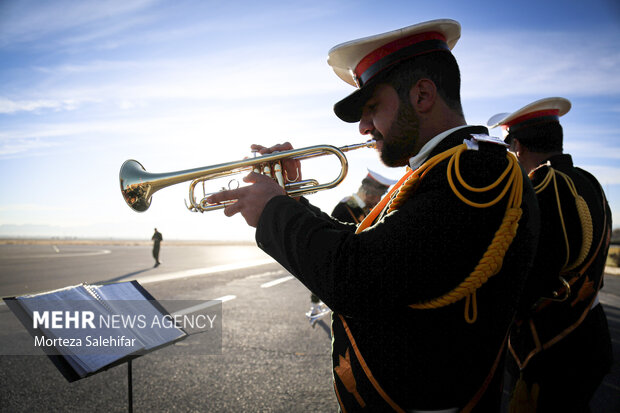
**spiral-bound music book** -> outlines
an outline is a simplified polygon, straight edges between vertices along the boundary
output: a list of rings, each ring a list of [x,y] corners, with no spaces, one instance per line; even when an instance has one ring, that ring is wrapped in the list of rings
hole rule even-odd
[[[5,298],[6,304],[30,333],[34,340],[33,345],[42,349],[48,356],[68,381],[74,381],[107,369],[187,337],[187,333],[176,325],[171,315],[136,281],[96,285],[82,284],[38,294]]]

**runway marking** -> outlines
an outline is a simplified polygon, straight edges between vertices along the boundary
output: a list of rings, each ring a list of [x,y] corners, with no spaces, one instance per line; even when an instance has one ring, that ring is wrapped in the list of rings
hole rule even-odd
[[[264,288],[269,288],[279,284],[290,280],[296,278],[293,276],[286,276],[263,284],[259,287]]]
[[[270,271],[258,274],[251,275],[245,278],[248,280],[252,279],[261,278],[267,276],[273,275],[280,274],[284,273],[284,270],[279,270],[275,271]]]
[[[614,294],[608,293],[601,291],[598,292],[599,301],[604,304],[609,306],[620,307],[620,297]]]
[[[110,254],[111,250],[106,249],[90,251],[69,253],[62,253],[56,247],[57,251],[53,254],[42,254],[22,256],[18,255],[13,256],[3,257],[3,259],[22,259],[45,258],[55,258],[76,257],[80,257],[89,256]]]
[[[620,268],[618,267],[616,267],[606,266],[604,270],[605,274],[620,275]]]
[[[182,278],[186,278],[220,272],[242,269],[265,264],[275,263],[274,259],[264,259],[262,260],[250,261],[248,262],[222,265],[175,272],[134,278],[140,283],[145,284]],[[237,298],[233,295],[227,295],[216,299],[224,302]],[[276,271],[274,272],[268,272],[260,274],[257,274],[257,276],[269,275],[273,273],[279,273],[282,271]],[[5,306],[4,302],[0,300],[0,306]],[[280,281],[283,282],[288,280]]]
[[[225,295],[227,296],[220,297],[213,300],[210,300],[200,304],[177,311],[171,314],[176,315],[178,316],[193,313],[197,311],[201,310],[232,300],[237,297],[234,295]]]
[[[242,269],[276,262],[272,259],[264,259],[262,260],[250,261],[246,262],[227,264],[210,267],[199,268],[149,276],[137,277],[136,280],[142,284],[171,280],[175,279],[206,275],[215,273]]]

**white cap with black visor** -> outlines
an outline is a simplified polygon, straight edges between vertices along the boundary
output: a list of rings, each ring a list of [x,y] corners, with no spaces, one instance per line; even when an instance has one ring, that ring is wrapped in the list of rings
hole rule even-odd
[[[360,121],[362,108],[371,95],[379,80],[393,68],[404,61],[423,54],[439,51],[450,52],[460,37],[461,28],[458,22],[448,19],[439,19],[410,26],[400,29],[343,43],[332,48],[329,52],[328,63],[340,78],[358,89],[354,92],[334,105],[334,111],[339,118],[346,122],[352,123]]]

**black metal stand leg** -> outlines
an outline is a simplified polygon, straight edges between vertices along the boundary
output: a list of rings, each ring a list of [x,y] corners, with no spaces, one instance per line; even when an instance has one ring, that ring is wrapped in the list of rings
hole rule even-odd
[[[127,364],[128,366],[128,412],[131,413],[133,412],[133,398],[132,391],[133,393],[132,384],[132,362],[130,359]]]

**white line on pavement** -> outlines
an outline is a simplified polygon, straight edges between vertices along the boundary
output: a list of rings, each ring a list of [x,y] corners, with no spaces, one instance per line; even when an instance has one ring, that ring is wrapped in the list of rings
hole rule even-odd
[[[286,276],[263,284],[259,287],[264,288],[269,288],[279,284],[290,280],[295,278],[292,276]]]
[[[135,278],[140,284],[144,284],[182,278],[187,278],[196,276],[205,275],[221,272],[243,269],[266,264],[275,263],[274,259],[266,259],[261,260],[215,266],[168,273],[149,276],[139,277]],[[255,275],[257,276],[262,276],[280,272],[279,270],[275,272],[268,272]],[[223,298],[230,297],[233,299],[237,296],[228,295]],[[2,301],[0,301],[0,307],[6,304]],[[218,300],[227,301],[220,297]]]
[[[199,268],[181,271],[162,274],[148,276],[138,277],[136,279],[139,283],[144,284],[170,280],[211,274],[221,272],[243,269],[276,262],[272,259],[262,259],[264,260],[251,261],[231,264],[227,264],[210,267]]]
[[[172,315],[183,315],[192,313],[221,303],[235,299],[237,297],[234,295],[225,295],[227,296],[220,297],[213,300],[210,300],[203,303],[174,312]]]
[[[100,250],[93,250],[82,252],[63,253],[59,250],[52,254],[40,254],[24,256],[16,255],[15,256],[3,257],[3,259],[23,259],[44,258],[57,258],[80,257],[100,255],[110,254],[112,250],[104,249]]]
[[[620,307],[620,297],[614,294],[603,292],[605,291],[599,291],[598,293],[599,301],[604,304],[607,305],[616,307]]]
[[[245,278],[249,280],[252,279],[261,278],[267,276],[275,275],[280,274],[282,274],[286,271],[282,270],[278,270],[276,271],[272,271],[256,274],[251,275]]]

